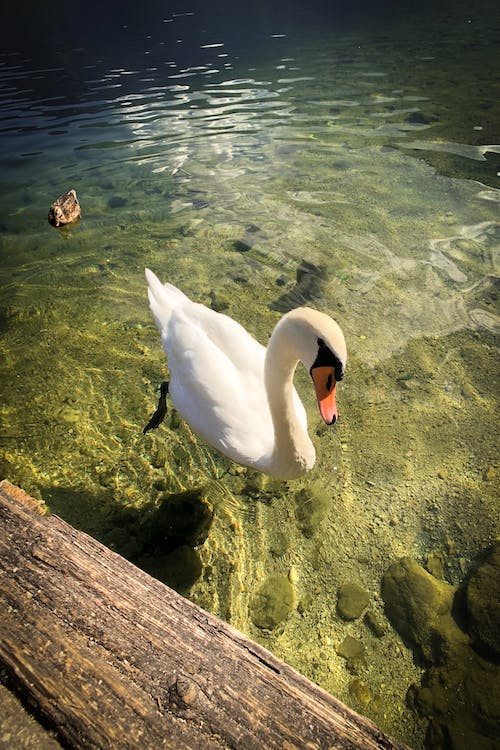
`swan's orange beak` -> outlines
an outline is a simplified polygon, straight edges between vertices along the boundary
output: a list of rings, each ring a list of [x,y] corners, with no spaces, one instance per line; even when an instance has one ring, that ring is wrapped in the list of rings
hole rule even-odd
[[[338,413],[335,395],[336,388],[335,369],[331,366],[319,366],[311,369],[311,375],[314,383],[319,409],[322,417],[326,424],[334,424],[338,418]]]

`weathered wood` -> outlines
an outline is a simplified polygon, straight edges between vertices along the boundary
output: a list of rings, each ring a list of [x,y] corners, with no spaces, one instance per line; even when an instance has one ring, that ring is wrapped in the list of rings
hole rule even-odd
[[[42,517],[8,481],[0,483],[0,664],[7,670],[18,689],[67,746],[74,748],[139,748],[271,750],[404,749],[377,728],[233,628],[213,617],[86,535],[74,529],[55,516]]]

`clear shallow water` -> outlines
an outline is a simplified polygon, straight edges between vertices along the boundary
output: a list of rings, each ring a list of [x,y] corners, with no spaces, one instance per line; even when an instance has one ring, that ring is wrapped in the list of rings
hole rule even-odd
[[[264,9],[243,20],[221,7],[210,12],[192,6],[176,14],[151,7],[148,12],[103,18],[97,31],[90,17],[54,28],[36,16],[6,42],[0,68],[1,122],[1,289],[2,474],[46,501],[52,510],[177,586],[412,746],[421,748],[426,727],[408,708],[404,696],[423,671],[394,630],[374,639],[361,619],[346,624],[336,613],[337,590],[346,581],[356,581],[369,593],[372,611],[383,619],[380,580],[391,561],[407,553],[422,562],[432,553],[444,555],[447,580],[457,584],[497,534],[498,312],[499,193],[498,78],[495,67],[495,15],[484,6],[468,14],[456,8],[408,15],[386,8],[377,13]],[[339,397],[341,421],[333,430],[322,430],[304,374],[297,374],[319,455],[315,472],[295,484],[272,483],[234,467],[204,446],[172,412],[163,427],[143,438],[141,431],[156,404],[155,388],[166,376],[163,354],[148,310],[143,273],[145,264],[195,298],[237,318],[264,343],[281,312],[303,302],[331,312],[345,329],[350,359]],[[151,518],[165,494],[200,487],[216,511],[204,544],[162,547],[139,519]],[[260,586],[279,575],[292,580],[291,613],[270,631],[257,626],[253,603]],[[71,186],[78,191],[84,217],[79,225],[57,232],[45,222],[50,202]],[[361,640],[368,655],[359,675],[371,694],[368,703],[352,690],[353,676],[336,650],[347,634]]]

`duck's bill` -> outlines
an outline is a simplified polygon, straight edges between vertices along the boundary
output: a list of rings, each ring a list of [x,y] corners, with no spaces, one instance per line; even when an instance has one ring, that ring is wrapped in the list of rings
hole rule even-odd
[[[319,409],[322,417],[326,424],[334,424],[338,418],[338,413],[336,401],[336,386],[335,371],[333,367],[329,366],[319,366],[311,369],[311,375],[314,385]]]

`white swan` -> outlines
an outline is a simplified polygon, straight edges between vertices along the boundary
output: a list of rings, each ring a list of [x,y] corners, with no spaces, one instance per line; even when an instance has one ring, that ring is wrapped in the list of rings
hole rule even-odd
[[[239,324],[229,317],[192,301],[173,285],[161,283],[154,273],[146,269],[150,307],[160,332],[170,371],[170,392],[173,404],[193,429],[211,445],[236,462],[283,479],[296,478],[312,468],[315,461],[315,450],[307,432],[307,422],[305,410],[293,385],[293,376],[298,362],[302,361],[312,376],[321,415],[327,424],[333,424],[338,416],[335,395],[336,382],[342,378],[347,357],[344,336],[338,324],[326,314],[304,307],[293,310],[284,315],[273,331],[266,350]]]

